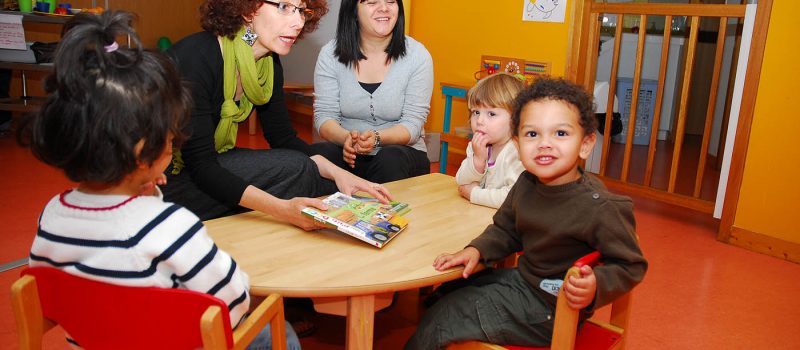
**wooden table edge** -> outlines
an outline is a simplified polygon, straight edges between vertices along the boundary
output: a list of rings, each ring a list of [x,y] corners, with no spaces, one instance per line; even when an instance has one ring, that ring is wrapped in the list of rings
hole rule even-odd
[[[265,296],[271,293],[277,293],[285,297],[349,297],[367,295],[374,295],[383,293],[400,291],[430,286],[446,282],[460,278],[463,270],[463,265],[438,275],[414,280],[392,283],[387,283],[350,287],[343,287],[323,288],[315,287],[314,289],[296,288],[268,288],[251,286],[250,293],[257,296]]]

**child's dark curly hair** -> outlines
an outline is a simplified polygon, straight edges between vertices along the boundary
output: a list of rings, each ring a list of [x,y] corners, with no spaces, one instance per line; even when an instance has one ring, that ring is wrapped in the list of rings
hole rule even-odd
[[[261,0],[205,0],[200,8],[201,20],[201,25],[204,30],[211,32],[218,36],[227,37],[231,39],[245,24],[244,18],[253,14],[265,3]],[[314,12],[314,16],[306,22],[298,38],[302,38],[306,33],[310,33],[317,29],[321,18],[328,12],[328,7],[327,0],[305,0],[306,7]]]
[[[65,25],[65,33],[56,50],[53,73],[45,79],[45,90],[48,94],[47,100],[38,112],[23,119],[16,138],[21,145],[30,147],[33,154],[42,161],[63,170],[71,181],[117,184],[141,164],[152,164],[172,144],[167,144],[168,136],[174,135],[173,143],[178,146],[185,137],[183,130],[188,120],[191,106],[191,96],[170,60],[162,54],[143,50],[140,40],[131,26],[133,15],[126,12],[108,11],[100,15],[79,13]],[[132,48],[122,47],[114,40],[124,36],[130,37]]]
[[[553,100],[565,102],[575,107],[581,116],[579,122],[586,136],[596,131],[598,124],[594,111],[593,97],[581,86],[561,78],[555,78],[543,77],[537,79],[517,96],[514,102],[514,108],[512,116],[512,130],[518,131],[520,123],[520,115],[521,111],[527,104],[544,100]]]

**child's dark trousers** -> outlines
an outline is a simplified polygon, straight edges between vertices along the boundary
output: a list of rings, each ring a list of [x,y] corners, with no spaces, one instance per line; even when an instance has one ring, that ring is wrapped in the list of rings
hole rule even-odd
[[[422,318],[415,333],[405,345],[405,350],[425,350],[440,349],[452,342],[475,340],[498,344],[532,346],[548,346],[551,340],[554,315],[554,306],[550,305],[522,278],[517,269],[490,269],[471,276],[467,281],[456,281],[466,285],[447,294],[430,308]]]

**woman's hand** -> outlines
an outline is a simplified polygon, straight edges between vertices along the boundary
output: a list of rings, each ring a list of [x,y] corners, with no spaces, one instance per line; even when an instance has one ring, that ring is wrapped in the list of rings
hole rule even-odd
[[[342,171],[341,174],[338,174],[333,178],[340,192],[351,195],[360,191],[368,193],[373,197],[377,199],[382,203],[387,204],[392,198],[388,190],[382,185],[365,180],[346,171]]]
[[[462,274],[463,278],[467,278],[472,273],[480,258],[480,252],[474,247],[470,246],[454,254],[441,254],[434,260],[433,267],[438,271],[443,271],[458,265],[464,265],[465,267]]]
[[[354,130],[348,133],[343,143],[343,159],[351,168],[355,168],[355,160],[357,155],[356,142],[358,138],[358,131]]]
[[[487,135],[483,133],[479,132],[474,134],[471,141],[473,152],[473,164],[475,168],[479,173],[483,173],[485,170],[486,164],[488,160],[488,143],[489,139]]]
[[[472,199],[471,198],[471,193],[474,188],[478,186],[478,183],[474,182],[471,183],[463,185],[459,185],[458,190],[460,195],[464,198],[468,200]]]
[[[319,199],[312,198],[298,197],[287,200],[280,199],[250,184],[245,190],[239,204],[244,207],[266,213],[279,220],[290,223],[305,230],[311,230],[325,227],[325,225],[306,215],[302,214],[302,210],[307,207],[313,207],[322,210],[326,210],[327,206]]]
[[[595,274],[590,266],[582,266],[580,269],[580,277],[570,276],[564,286],[565,294],[567,299],[567,303],[572,309],[579,310],[584,308],[590,305],[595,297],[597,285]]]
[[[316,163],[322,177],[332,180],[335,182],[340,192],[350,195],[356,192],[361,191],[365,192],[377,199],[382,203],[387,204],[392,197],[388,190],[383,186],[363,179],[335,165],[322,156],[315,155],[310,158]]]
[[[302,213],[303,208],[312,207],[322,211],[327,210],[327,206],[320,199],[300,197],[296,197],[291,199],[281,201],[273,213],[273,217],[292,224],[308,231],[327,227],[324,224]]]
[[[358,135],[357,140],[357,144],[356,148],[360,154],[368,154],[373,151],[376,137],[374,132],[371,130],[367,130]]]

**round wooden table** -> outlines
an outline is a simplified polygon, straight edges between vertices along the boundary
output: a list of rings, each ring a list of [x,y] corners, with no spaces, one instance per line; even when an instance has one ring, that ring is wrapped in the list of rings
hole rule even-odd
[[[208,231],[219,247],[229,253],[250,277],[251,293],[255,295],[278,293],[286,297],[314,297],[316,310],[320,312],[347,316],[347,349],[372,349],[374,312],[388,306],[393,292],[429,286],[459,278],[462,268],[439,272],[432,268],[433,258],[444,252],[456,252],[480,234],[491,221],[494,209],[471,204],[458,194],[454,177],[436,173],[385,184],[396,200],[408,203],[412,211],[404,215],[410,219],[409,226],[381,250],[335,230],[305,231],[259,212],[253,212],[207,221]]]

